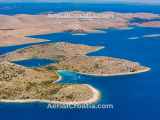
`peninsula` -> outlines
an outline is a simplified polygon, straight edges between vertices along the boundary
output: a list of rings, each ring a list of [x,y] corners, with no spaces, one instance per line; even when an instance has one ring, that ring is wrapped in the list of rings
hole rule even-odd
[[[100,95],[99,91],[89,85],[80,84],[78,85],[65,85],[53,83],[58,79],[58,76],[56,72],[52,70],[52,71],[40,68],[36,69],[30,69],[22,66],[7,62],[1,62],[0,65],[0,102],[21,102],[19,103],[28,102],[48,102],[58,104],[87,104],[95,102],[99,99]]]

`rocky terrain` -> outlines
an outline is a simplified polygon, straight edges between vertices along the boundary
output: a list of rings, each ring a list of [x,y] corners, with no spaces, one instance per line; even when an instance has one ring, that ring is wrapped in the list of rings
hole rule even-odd
[[[80,85],[74,84],[76,85],[68,85],[59,90],[56,94],[54,94],[53,98],[57,100],[55,101],[68,102],[72,101],[76,102],[81,101],[86,101],[93,97],[94,95],[91,93],[93,92],[90,88],[85,85]]]
[[[36,100],[40,102],[40,101],[47,100],[53,102],[65,102],[63,103],[72,102],[82,102],[90,101],[94,95],[94,94],[91,88],[85,85],[62,85],[54,83],[53,82],[58,79],[58,77],[54,70],[47,71],[47,69],[32,69],[26,68],[22,66],[11,63],[5,62],[1,62],[0,65],[0,101],[10,100],[8,101],[13,102],[19,99],[21,102],[29,100]],[[98,98],[98,97],[92,101],[93,102],[95,102]]]
[[[75,56],[71,58],[70,58],[56,64],[50,65],[50,67],[52,66],[54,68],[62,70],[68,70],[78,72],[84,74],[100,76],[112,76],[129,74],[148,71],[150,69],[139,64],[135,62],[133,62],[126,60],[114,58],[108,57],[97,57],[79,56]]]
[[[86,74],[90,74],[94,75],[105,76],[115,75],[122,74],[130,74],[135,73],[148,71],[150,69],[139,64],[135,62],[130,61],[116,58],[107,57],[95,56],[97,57],[91,56],[87,56],[86,54],[90,53],[88,52],[93,52],[97,50],[104,48],[102,47],[90,46],[75,44],[60,42],[57,43],[53,43],[38,45],[33,45],[33,46],[18,50],[0,57],[0,61],[14,61],[27,59],[38,58],[43,58],[57,61],[57,63],[49,65],[49,67],[58,70],[67,70],[74,71]]]
[[[78,33],[95,32],[99,29],[103,29],[114,28],[118,29],[123,28],[128,28],[129,25],[130,27],[130,20],[135,19],[133,18],[146,19],[155,19],[160,18],[159,14],[145,13],[126,13],[106,12],[98,13],[90,12],[86,12],[74,11],[72,12],[65,12],[53,14],[30,15],[24,14],[20,14],[12,16],[4,15],[0,15],[0,39],[1,43],[0,46],[5,46],[18,45],[30,43],[32,43],[43,42],[47,40],[36,39],[25,37],[28,36],[40,34],[46,34],[66,31]],[[134,25],[141,26],[145,25],[147,23],[136,24],[135,22]]]
[[[17,50],[13,52],[6,54],[2,56],[0,56],[0,61],[14,61],[27,59],[32,58],[41,58],[52,59],[60,61],[62,61],[68,57],[75,56],[81,56],[87,54],[89,52],[95,51],[104,47],[89,46],[77,44],[74,44],[62,42],[57,42],[59,43],[51,43],[47,44],[33,45],[29,47]]]

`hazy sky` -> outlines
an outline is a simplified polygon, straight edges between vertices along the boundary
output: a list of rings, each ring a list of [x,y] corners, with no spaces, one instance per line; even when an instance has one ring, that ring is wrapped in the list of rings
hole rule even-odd
[[[94,2],[98,3],[103,2],[134,2],[149,3],[160,3],[160,0],[0,0],[0,2],[7,2],[5,1],[10,2],[75,2],[73,3],[82,2],[89,2],[94,3]]]

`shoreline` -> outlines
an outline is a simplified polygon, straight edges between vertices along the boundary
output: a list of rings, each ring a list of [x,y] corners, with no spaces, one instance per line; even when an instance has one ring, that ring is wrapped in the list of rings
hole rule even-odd
[[[32,103],[36,102],[41,103],[49,103],[54,104],[69,105],[74,105],[89,104],[96,103],[100,98],[101,95],[99,91],[90,85],[88,84],[82,84],[80,85],[85,85],[85,86],[90,88],[92,90],[93,94],[92,98],[91,98],[88,100],[81,101],[77,102],[79,101],[73,102],[65,102],[57,101],[38,99],[29,99],[23,100],[25,99],[21,100],[19,99],[17,100],[8,100],[2,99],[1,98],[0,103]]]
[[[93,95],[92,98],[88,99],[88,100],[72,102],[64,102],[51,100],[39,99],[28,99],[24,100],[26,99],[19,100],[21,99],[13,100],[8,100],[2,99],[1,98],[0,103],[32,103],[36,102],[41,103],[49,103],[53,104],[68,105],[74,105],[89,104],[95,103],[100,100],[101,95],[100,91],[88,84],[82,84],[80,85],[84,85],[92,90]],[[101,74],[103,75],[95,74],[91,74],[78,72],[74,72],[76,73],[84,75],[97,76],[106,77],[117,76],[128,75],[132,75],[140,73],[146,72],[151,70],[151,68],[147,67],[149,68],[143,69],[145,70],[140,70],[136,72],[128,72],[124,73],[112,74]],[[56,73],[58,77],[59,78],[55,81],[53,81],[53,83],[57,83],[62,80],[62,77],[58,72],[64,71],[68,71],[70,70],[59,70]],[[73,72],[75,71],[70,71],[72,72]]]
[[[131,75],[138,74],[150,71],[152,69],[148,67],[146,69],[137,71],[135,72],[128,72],[124,73],[110,74],[94,74],[86,73],[78,72],[67,70],[58,70],[59,72],[68,71],[73,72],[78,74],[91,76],[104,77],[109,77],[120,76]]]
[[[27,37],[26,39],[30,39],[34,40],[29,42],[26,40],[27,42],[20,43],[16,44],[11,43],[7,44],[9,43],[2,44],[4,43],[0,44],[0,48],[10,47],[15,46],[20,46],[34,44],[42,44],[48,42],[50,42],[50,40],[44,39],[39,39],[33,38],[29,37],[31,38]],[[20,40],[20,42],[21,42],[21,41]]]
[[[53,82],[53,83],[57,83],[61,81],[62,80],[62,76],[56,71],[55,71],[58,77],[58,79],[54,81]]]

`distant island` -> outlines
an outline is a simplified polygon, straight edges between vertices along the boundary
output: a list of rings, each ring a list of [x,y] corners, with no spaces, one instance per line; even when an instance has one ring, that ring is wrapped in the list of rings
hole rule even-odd
[[[26,36],[45,34],[60,32],[64,32],[66,31],[76,33],[82,33],[99,32],[101,28],[102,29],[107,29],[111,28],[120,29],[127,28],[131,25],[137,26],[148,27],[156,27],[160,26],[160,22],[156,20],[160,18],[159,14],[147,13],[129,13],[107,12],[103,12],[99,13],[93,12],[87,12],[75,11],[71,12],[67,12],[55,13],[42,14],[38,15],[18,14],[13,16],[5,15],[0,15],[0,39],[1,43],[0,46],[5,46],[20,45],[29,43],[33,43],[44,42],[48,40],[37,39],[31,38]],[[145,21],[141,23],[133,22],[132,23],[132,19],[134,22],[134,19],[151,20],[155,20],[147,22]]]

